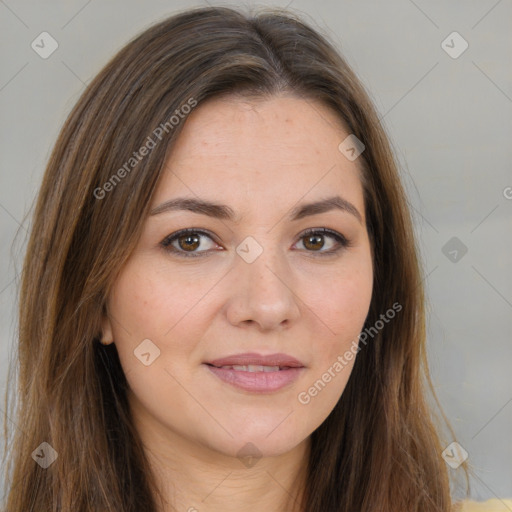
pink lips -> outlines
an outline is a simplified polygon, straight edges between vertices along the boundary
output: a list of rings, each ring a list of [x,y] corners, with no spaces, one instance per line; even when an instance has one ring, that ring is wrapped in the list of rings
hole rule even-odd
[[[304,366],[299,360],[286,354],[278,353],[265,356],[262,356],[256,353],[242,353],[222,358],[207,362],[207,363],[218,367],[223,366],[244,365],[242,366],[253,365],[272,366],[289,367],[293,367],[295,368]]]
[[[223,381],[244,390],[259,393],[266,393],[276,391],[290,384],[298,378],[301,373],[305,370],[304,365],[298,360],[286,354],[281,353],[264,356],[253,353],[247,353],[243,354],[239,354],[206,362],[205,364],[208,369]],[[224,366],[254,366],[279,367],[279,370],[269,371],[246,371],[242,369],[220,368]]]

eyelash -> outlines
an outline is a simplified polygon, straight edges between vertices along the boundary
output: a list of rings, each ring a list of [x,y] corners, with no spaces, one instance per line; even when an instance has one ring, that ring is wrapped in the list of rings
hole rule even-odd
[[[209,238],[216,243],[213,237],[209,232],[200,229],[188,228],[176,232],[166,237],[160,244],[165,250],[181,257],[189,258],[202,257],[211,253],[211,250],[195,252],[189,252],[178,249],[171,245],[171,243],[183,236],[188,234],[203,235]],[[351,247],[351,241],[341,234],[335,231],[325,228],[313,228],[307,230],[300,235],[299,240],[314,235],[319,235],[331,237],[338,242],[339,246],[328,251],[313,251],[307,250],[305,251],[321,257],[333,255],[346,248]]]

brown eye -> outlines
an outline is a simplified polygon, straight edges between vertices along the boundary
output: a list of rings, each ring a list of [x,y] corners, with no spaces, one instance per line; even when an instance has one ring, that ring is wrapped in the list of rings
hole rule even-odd
[[[206,231],[190,228],[171,234],[159,244],[167,251],[179,256],[188,257],[206,256],[219,247],[215,242],[212,235]],[[306,251],[315,255],[322,256],[327,256],[332,255],[347,247],[351,246],[351,242],[343,235],[335,231],[330,230],[326,228],[309,229],[299,239],[303,244]],[[213,245],[204,247],[203,239],[209,240]],[[325,248],[326,246],[328,250],[321,250]],[[326,240],[331,240],[326,244]]]
[[[179,247],[187,251],[192,250],[193,251],[199,247],[200,243],[199,237],[196,235],[185,235],[181,236],[177,239]]]
[[[316,229],[311,229],[304,233],[300,238],[307,252],[313,253],[319,256],[335,254],[342,249],[351,246],[351,242],[343,235],[335,231],[330,230],[326,228],[318,228]],[[322,250],[325,246],[325,240],[330,238],[331,242],[327,244],[327,250]]]
[[[160,244],[163,247],[168,251],[178,255],[188,257],[202,256],[208,254],[212,248],[205,244],[204,239],[208,239],[214,246],[216,245],[211,235],[205,231],[189,228],[172,234],[165,238]],[[200,248],[201,246],[201,250],[196,250]]]
[[[308,235],[303,238],[305,239],[304,246],[308,249],[316,250],[322,248],[324,244],[323,239],[323,237],[318,235]]]

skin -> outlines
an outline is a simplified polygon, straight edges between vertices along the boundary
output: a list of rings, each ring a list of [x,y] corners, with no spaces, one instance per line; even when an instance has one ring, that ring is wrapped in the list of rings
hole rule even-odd
[[[303,489],[311,433],[327,418],[342,394],[354,365],[354,358],[307,404],[299,403],[298,394],[308,390],[358,338],[369,310],[373,278],[370,243],[365,225],[363,193],[357,160],[349,161],[337,147],[349,135],[335,114],[322,104],[292,96],[279,96],[268,99],[213,98],[190,112],[152,201],[152,208],[175,197],[199,198],[227,204],[240,216],[237,223],[187,211],[170,211],[147,217],[138,245],[116,280],[108,301],[109,316],[103,320],[103,338],[114,342],[130,387],[129,400],[133,417],[167,504],[160,510],[277,512],[291,509],[284,504]],[[294,356],[306,366],[298,380],[278,391],[261,394],[240,390],[220,380],[202,362],[242,352],[256,352],[264,355],[281,352]],[[312,202],[336,194],[351,202],[362,215],[362,222],[348,212],[333,210],[294,221],[288,219],[289,211],[300,202]],[[195,252],[208,251],[201,257],[189,258],[167,251],[160,243],[169,235],[185,227],[209,230],[216,238],[201,237]],[[340,245],[327,234],[310,244],[303,230],[326,227],[346,236],[352,245],[326,257],[319,254]],[[264,250],[254,262],[248,264],[235,250],[250,235]],[[147,367],[134,354],[134,350],[147,338],[159,348],[161,354]],[[249,467],[236,454],[250,441],[262,457]],[[172,244],[183,253],[191,248],[176,241]],[[302,510],[297,499],[294,510]]]

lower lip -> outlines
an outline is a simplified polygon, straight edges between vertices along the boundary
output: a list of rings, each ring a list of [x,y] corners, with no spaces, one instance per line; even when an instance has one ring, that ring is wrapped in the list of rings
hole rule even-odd
[[[206,365],[208,369],[223,381],[241,389],[252,392],[261,393],[265,393],[277,391],[294,382],[299,376],[305,368],[304,367],[296,368],[292,368],[271,372],[255,372],[241,371],[230,369],[224,369],[209,365]]]

